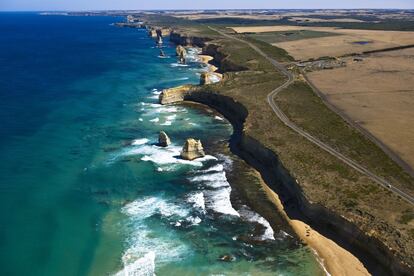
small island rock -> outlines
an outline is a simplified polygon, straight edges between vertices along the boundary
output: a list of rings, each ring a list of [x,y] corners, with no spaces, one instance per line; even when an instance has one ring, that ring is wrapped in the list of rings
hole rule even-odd
[[[158,143],[158,145],[162,147],[166,147],[170,145],[171,143],[171,141],[167,134],[163,131],[162,130],[159,134]]]
[[[193,160],[197,158],[204,157],[205,155],[204,150],[202,144],[200,140],[196,140],[192,138],[188,138],[190,139],[187,139],[183,147],[181,154],[181,158],[182,158],[186,160]]]
[[[178,57],[180,63],[185,64],[186,62],[186,61],[185,57],[187,53],[185,48],[183,46],[179,45],[178,45],[176,49],[176,53]]]

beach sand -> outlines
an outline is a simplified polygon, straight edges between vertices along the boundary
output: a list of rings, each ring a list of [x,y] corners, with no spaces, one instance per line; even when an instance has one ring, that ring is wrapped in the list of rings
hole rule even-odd
[[[351,276],[366,275],[370,275],[370,274],[359,260],[349,252],[344,249],[331,240],[323,236],[302,221],[294,219],[290,219],[286,213],[278,195],[262,180],[260,174],[257,173],[263,188],[269,199],[278,209],[285,218],[302,241],[314,250],[315,254],[323,267],[327,270],[327,274],[334,275],[346,275]]]

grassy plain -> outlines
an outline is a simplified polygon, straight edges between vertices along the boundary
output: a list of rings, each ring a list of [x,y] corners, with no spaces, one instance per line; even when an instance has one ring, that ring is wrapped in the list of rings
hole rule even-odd
[[[329,33],[337,34],[337,36],[329,36],[277,42],[272,43],[273,45],[286,50],[292,56],[297,60],[301,60],[316,59],[321,57],[330,56],[334,57],[375,50],[402,46],[405,45],[414,45],[414,32],[394,31],[367,30],[341,29],[330,27],[284,26],[251,26],[247,27],[232,27],[238,33],[256,33],[256,36],[266,34],[266,40],[270,41],[272,39],[270,33],[274,32],[274,38],[276,41],[279,35],[278,32],[294,32],[305,31]]]
[[[414,48],[373,54],[359,62],[353,62],[349,58],[347,67],[312,72],[308,74],[309,79],[326,95],[326,99],[349,117],[371,133],[390,148],[414,169],[414,59]]]

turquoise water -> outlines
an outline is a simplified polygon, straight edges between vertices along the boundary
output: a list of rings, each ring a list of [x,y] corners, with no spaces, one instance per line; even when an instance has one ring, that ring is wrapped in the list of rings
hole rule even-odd
[[[164,50],[171,58],[157,58],[159,51],[143,30],[113,27],[111,23],[124,19],[111,17],[81,17],[43,16],[27,13],[0,13],[0,245],[0,275],[133,275],[153,275],[214,275],[319,275],[321,271],[311,253],[283,231],[271,228],[267,221],[242,203],[230,203],[231,188],[226,177],[233,167],[233,159],[214,150],[216,146],[226,144],[232,130],[228,122],[212,111],[188,106],[161,106],[157,104],[158,92],[165,88],[187,83],[197,83],[201,71],[206,69],[195,61],[184,67],[176,63],[173,46],[166,45]],[[190,162],[176,158],[187,136],[202,139],[209,156]],[[159,130],[166,131],[174,143],[166,149],[155,146]],[[234,262],[218,261],[224,255],[230,255]]]

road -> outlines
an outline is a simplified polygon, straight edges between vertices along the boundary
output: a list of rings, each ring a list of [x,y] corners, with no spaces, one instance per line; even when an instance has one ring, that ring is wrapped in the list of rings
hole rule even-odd
[[[402,191],[384,179],[378,176],[353,160],[347,157],[323,142],[308,133],[293,123],[275,103],[274,99],[277,94],[294,82],[294,76],[290,71],[286,69],[284,65],[275,60],[270,57],[255,45],[247,41],[228,34],[209,26],[210,29],[226,37],[247,45],[269,61],[275,68],[287,77],[286,82],[272,91],[267,96],[267,101],[278,118],[288,127],[311,142],[340,160],[357,171],[371,178],[374,182],[391,191],[413,205],[414,205],[414,197]]]

